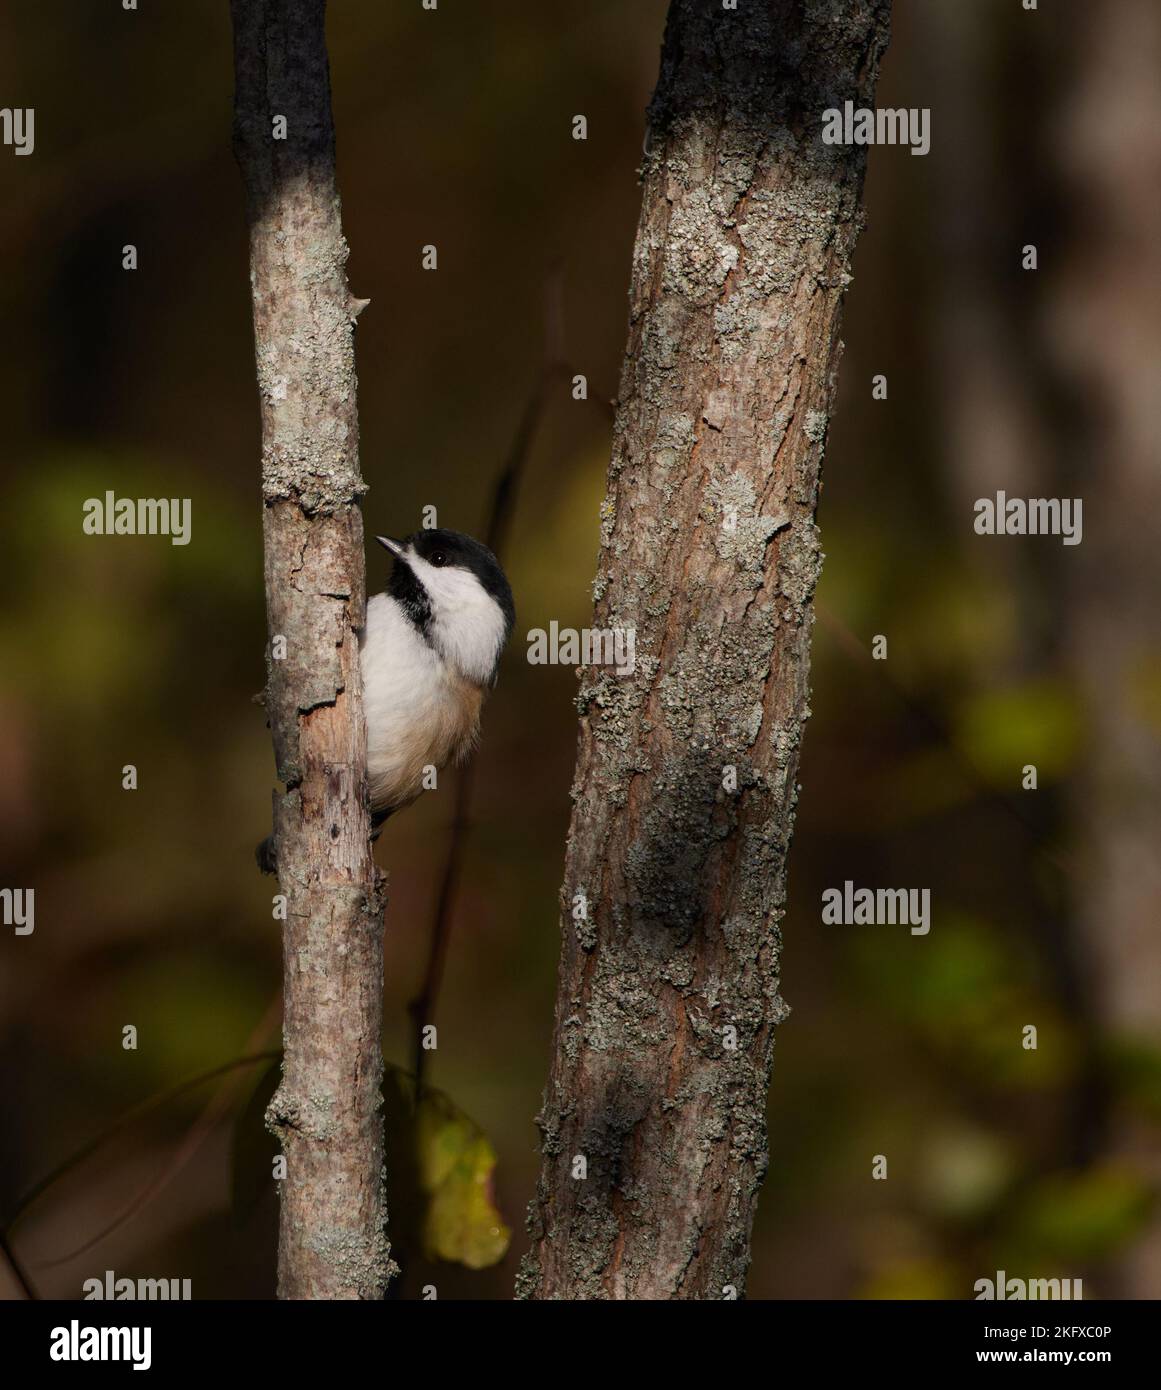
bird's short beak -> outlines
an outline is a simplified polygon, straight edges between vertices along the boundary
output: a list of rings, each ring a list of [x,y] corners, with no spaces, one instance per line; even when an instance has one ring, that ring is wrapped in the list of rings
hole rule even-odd
[[[376,541],[398,558],[403,556],[403,547],[402,543],[392,538],[383,536],[377,536]]]

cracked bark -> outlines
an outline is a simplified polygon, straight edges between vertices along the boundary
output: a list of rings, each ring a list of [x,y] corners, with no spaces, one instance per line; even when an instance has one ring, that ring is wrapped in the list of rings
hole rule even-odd
[[[802,722],[806,719],[812,598],[821,560],[814,510],[839,353],[838,312],[858,228],[865,151],[821,144],[822,111],[850,99],[869,107],[889,25],[888,1],[766,0],[733,13],[707,0],[673,0],[649,120],[642,209],[633,257],[628,330],[594,592],[596,627],[636,629],[636,673],[624,678],[598,667],[581,671],[579,747],[561,907],[562,945],[551,1070],[541,1117],[543,1164],[517,1293],[534,1298],[722,1298],[744,1289],[754,1202],[767,1165],[766,1103],[775,1026],[787,1013],[779,991],[779,954]],[[576,1156],[588,1163],[584,1179],[572,1176]]]
[[[231,0],[235,45],[235,149],[246,187],[256,360],[261,409],[265,576],[269,635],[285,637],[286,659],[267,659],[266,703],[282,790],[273,796],[280,889],[288,900],[284,934],[284,1056],[282,1081],[267,1113],[268,1126],[282,1141],[288,1172],[281,1184],[278,1291],[281,1298],[379,1298],[393,1270],[384,1231],[381,1093],[382,895],[370,847],[357,631],[364,621],[365,587],[353,326],[362,304],[350,296],[335,174],[324,0]],[[275,118],[286,118],[285,139],[275,138]]]

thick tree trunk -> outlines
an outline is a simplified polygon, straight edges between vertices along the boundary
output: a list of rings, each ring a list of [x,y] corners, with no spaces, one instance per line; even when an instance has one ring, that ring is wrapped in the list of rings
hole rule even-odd
[[[807,717],[811,601],[821,561],[814,509],[839,352],[838,314],[860,221],[864,150],[820,143],[823,111],[848,99],[869,107],[890,21],[887,0],[839,6],[807,0],[764,0],[730,11],[709,0],[673,0],[650,114],[642,210],[633,258],[630,319],[598,563],[595,626],[635,629],[636,673],[589,667],[581,674],[579,751],[562,899],[563,940],[552,1064],[542,1116],[543,1164],[519,1293],[534,1298],[722,1298],[744,1288],[754,1203],[768,1161],[765,1112],[775,1026],[787,1012],[779,993],[779,955],[802,723]]]
[[[285,1298],[380,1298],[392,1270],[384,1232],[381,1095],[382,899],[370,847],[357,632],[364,620],[365,590],[353,326],[360,305],[350,297],[336,182],[323,0],[233,0],[236,80],[235,145],[247,188],[255,340],[261,404],[266,596],[270,639],[266,704],[283,791],[273,798],[280,890],[285,895],[283,1080],[268,1110],[268,1122],[282,1142],[288,1172],[280,1185],[279,1294]]]

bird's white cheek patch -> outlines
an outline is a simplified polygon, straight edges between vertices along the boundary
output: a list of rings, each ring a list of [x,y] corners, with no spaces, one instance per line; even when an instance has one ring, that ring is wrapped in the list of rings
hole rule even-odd
[[[504,637],[505,618],[497,603],[484,589],[474,574],[459,568],[438,568],[413,555],[410,562],[417,576],[429,594],[432,608],[432,637],[446,659],[466,677],[480,685],[490,679]]]

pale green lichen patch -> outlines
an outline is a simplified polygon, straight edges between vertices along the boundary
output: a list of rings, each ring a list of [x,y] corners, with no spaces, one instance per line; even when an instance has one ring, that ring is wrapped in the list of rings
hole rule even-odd
[[[635,625],[637,670],[629,679],[586,670],[577,701],[583,717],[567,872],[592,893],[592,931],[565,943],[557,1052],[541,1118],[546,1157],[529,1227],[537,1248],[520,1273],[520,1296],[718,1298],[726,1284],[743,1290],[754,1198],[768,1163],[764,1111],[775,1027],[788,1013],[780,993],[779,960],[802,720],[807,716],[810,604],[822,557],[813,516],[834,388],[838,301],[856,231],[864,151],[823,147],[812,115],[848,96],[869,101],[887,24],[884,0],[804,0],[800,6],[753,6],[745,24],[726,23],[715,6],[674,0],[643,166],[645,189],[630,292],[630,338],[621,379],[595,593],[601,622]],[[589,1161],[585,1181],[574,1181],[568,1166],[577,1153]]]
[[[754,576],[756,586],[760,584],[765,565],[766,546],[771,537],[790,524],[790,517],[784,512],[766,515],[759,512],[757,495],[752,480],[741,472],[736,470],[725,476],[712,479],[706,490],[706,512],[715,523],[714,541],[718,554],[724,558],[734,560],[740,568]]]

